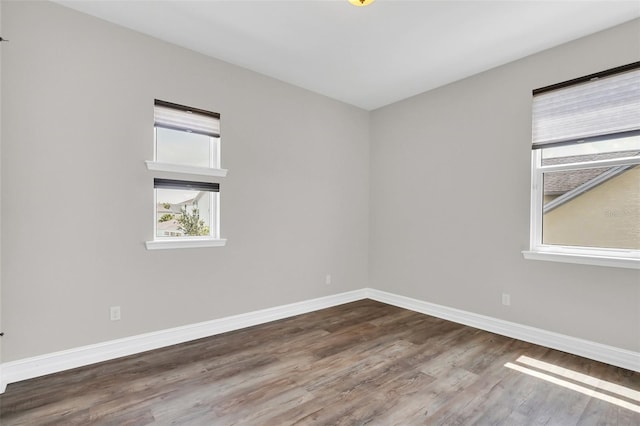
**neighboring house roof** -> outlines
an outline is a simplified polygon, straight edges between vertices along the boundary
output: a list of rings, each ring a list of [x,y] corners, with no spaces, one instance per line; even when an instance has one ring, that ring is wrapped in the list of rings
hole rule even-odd
[[[562,195],[579,187],[603,174],[607,173],[612,167],[602,167],[589,169],[575,170],[553,173],[546,173],[544,177],[544,195]],[[592,161],[625,157],[638,155],[640,153],[634,152],[619,152],[615,153],[609,153],[552,158],[543,160],[543,166]]]
[[[544,195],[560,195],[544,205],[543,213],[546,213],[560,206],[591,189],[615,177],[636,166],[615,166],[609,167],[587,169],[545,174],[544,179]],[[548,159],[543,161],[543,165],[562,164],[608,159],[640,155],[640,153],[622,153],[612,153],[576,156]]]
[[[200,191],[195,197],[181,202],[180,203],[170,204],[170,207],[168,209],[164,207],[165,203],[161,202],[157,203],[157,212],[160,217],[163,214],[181,214],[181,210],[183,206],[190,206],[197,202],[204,195],[204,191]]]
[[[573,190],[592,180],[607,171],[609,168],[597,168],[593,169],[574,170],[557,173],[548,173],[544,175],[544,195],[561,195]]]

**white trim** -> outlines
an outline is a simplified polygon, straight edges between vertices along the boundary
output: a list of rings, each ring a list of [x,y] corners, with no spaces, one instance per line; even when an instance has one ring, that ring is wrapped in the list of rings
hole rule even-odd
[[[567,253],[550,252],[530,250],[526,250],[522,252],[524,258],[530,260],[537,260],[557,262],[613,267],[635,269],[640,269],[640,258],[605,256],[593,255],[585,254]]]
[[[542,213],[537,213],[543,211],[543,197],[542,193],[543,183],[542,173],[538,173],[538,169],[541,164],[542,158],[540,150],[533,150],[532,155],[531,193],[531,201],[530,205],[531,209],[530,214],[530,248],[537,247],[542,243]]]
[[[640,353],[569,336],[507,321],[410,298],[368,288],[367,294],[369,298],[378,301],[469,326],[513,338],[555,349],[627,369],[640,372]]]
[[[366,289],[353,291],[265,309],[204,322],[129,337],[38,356],[0,364],[2,371],[2,380],[0,390],[4,390],[7,384],[36,377],[143,352],[265,323],[359,300],[366,298]]]
[[[542,166],[542,150],[538,149],[532,151],[531,170],[530,233],[530,245],[529,250],[523,250],[522,253],[525,259],[600,266],[636,269],[640,269],[640,251],[636,250],[582,247],[543,244],[542,240],[543,228],[543,216],[548,209],[558,207],[557,202],[561,203],[576,190],[584,192],[589,185],[596,185],[611,177],[611,171],[605,173],[605,177],[599,176],[594,181],[580,186],[572,191],[568,192],[545,206],[543,200],[543,172],[551,169],[555,170],[556,165],[552,166]],[[592,163],[615,165],[626,164],[632,160],[638,165],[638,156],[622,159],[600,160]],[[574,169],[577,164],[587,164],[585,163],[573,163],[557,166],[564,170],[564,166],[573,166],[568,169]],[[619,173],[621,169],[617,169],[612,173]]]
[[[186,174],[196,176],[219,177],[226,177],[228,171],[227,169],[211,168],[190,166],[156,162],[154,161],[146,160],[145,162],[148,170],[155,171],[175,173]]]
[[[216,239],[220,239],[220,214],[221,196],[220,192],[211,195],[211,201],[213,205],[211,212],[215,214],[214,221],[214,235]],[[215,204],[214,202],[215,199]]]
[[[0,364],[0,393],[4,392],[7,384],[151,350],[290,317],[367,298],[502,335],[570,353],[634,371],[640,372],[640,353],[614,347],[536,328],[452,308],[369,288],[362,289],[213,320],[105,342]]]
[[[169,249],[195,248],[210,247],[221,247],[226,245],[226,239],[192,239],[187,237],[183,237],[180,239],[171,239],[163,240],[145,241],[146,250]]]

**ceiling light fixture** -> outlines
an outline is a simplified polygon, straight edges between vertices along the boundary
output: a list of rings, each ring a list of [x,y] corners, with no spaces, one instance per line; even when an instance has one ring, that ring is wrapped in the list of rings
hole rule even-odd
[[[350,3],[355,6],[366,6],[372,3],[373,3],[374,0],[349,0]]]

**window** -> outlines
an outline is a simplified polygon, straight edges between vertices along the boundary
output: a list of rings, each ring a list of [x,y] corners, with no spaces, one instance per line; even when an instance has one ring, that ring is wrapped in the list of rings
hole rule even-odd
[[[212,221],[217,217],[217,195],[219,191],[219,184],[165,179],[154,179],[156,214],[155,220],[156,226],[156,238],[177,237],[209,237],[216,238],[217,225]]]
[[[531,250],[523,252],[526,258],[636,268],[640,268],[640,62],[533,91],[533,127],[531,225]]]
[[[154,239],[145,243],[148,249],[222,246],[227,241],[219,237],[219,199],[220,183],[209,181],[214,177],[224,177],[227,171],[220,168],[220,143],[219,114],[163,101],[156,100],[154,107],[154,160],[146,162],[148,169],[155,172],[169,173],[179,179],[170,179],[154,176]]]
[[[159,100],[155,100],[154,111],[154,160],[146,162],[149,170],[222,177],[226,176],[226,170],[220,168],[220,114]]]

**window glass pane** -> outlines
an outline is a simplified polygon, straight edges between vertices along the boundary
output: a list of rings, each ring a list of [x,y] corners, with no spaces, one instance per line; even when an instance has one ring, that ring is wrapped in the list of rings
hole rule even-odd
[[[632,137],[623,138],[612,140],[606,140],[594,142],[547,148],[542,148],[542,166],[548,165],[563,164],[614,158],[632,157],[640,154],[640,136],[634,136]]]
[[[213,138],[209,136],[164,128],[160,127],[156,127],[156,162],[202,167],[218,167],[217,152],[217,144],[218,138]]]
[[[218,194],[213,192],[165,189],[156,189],[156,237],[169,237],[212,236],[212,202]]]
[[[544,173],[543,229],[542,244],[625,249],[640,249],[640,165],[582,169]]]

